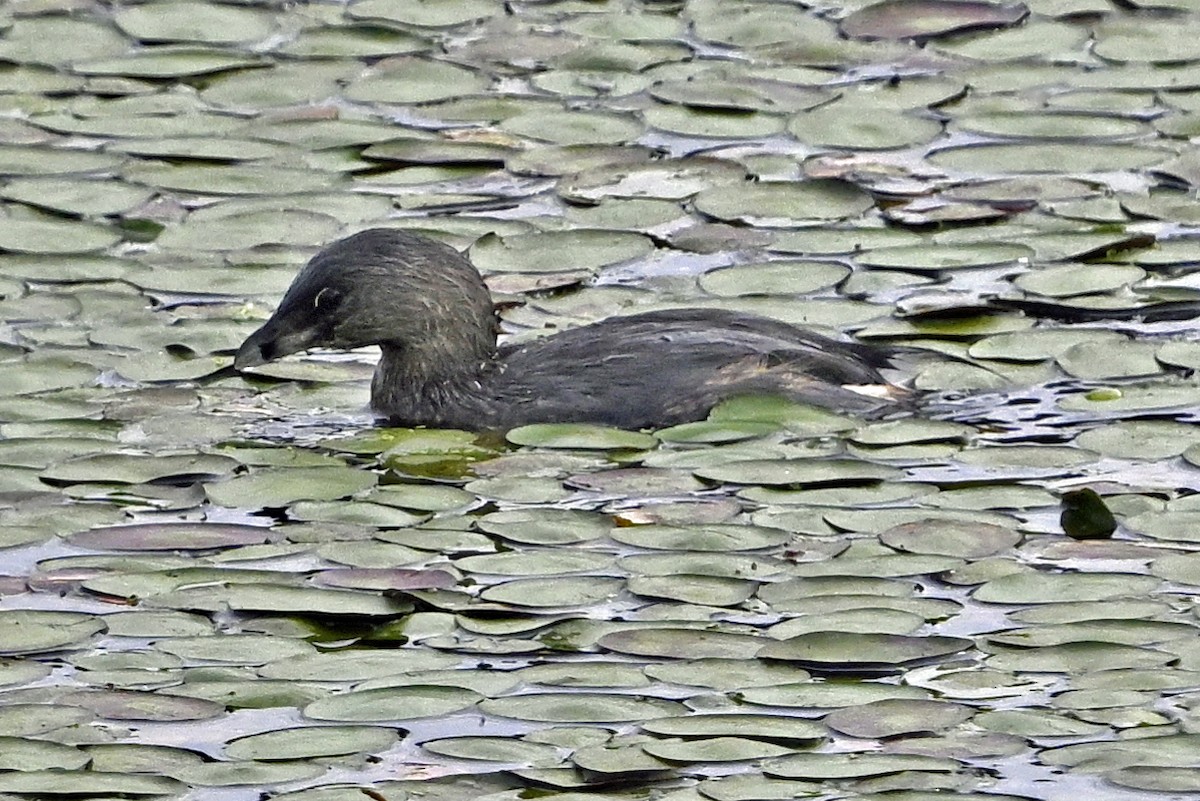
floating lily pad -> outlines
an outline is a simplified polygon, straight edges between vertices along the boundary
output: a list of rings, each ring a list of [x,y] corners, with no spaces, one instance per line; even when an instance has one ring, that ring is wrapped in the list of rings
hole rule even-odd
[[[648,697],[585,693],[537,693],[489,699],[480,702],[479,707],[489,714],[520,720],[561,723],[612,723],[637,721],[680,713],[683,707],[676,702]]]
[[[572,449],[603,450],[645,449],[654,447],[658,442],[651,435],[592,425],[565,424],[536,424],[519,427],[508,431],[507,440],[518,445]]]
[[[611,164],[612,156],[607,156],[605,163],[595,166],[581,165],[578,172],[567,176],[559,184],[557,191],[567,199],[586,202],[595,202],[605,197],[684,199],[715,185],[731,184],[743,181],[747,174],[744,167],[733,162],[712,158],[695,157],[646,162],[640,159],[628,164],[628,159]]]
[[[458,759],[476,760],[550,767],[562,762],[558,748],[548,744],[525,741],[507,737],[471,736],[431,740],[421,743],[421,748],[432,753]]]
[[[850,270],[843,265],[829,262],[773,261],[754,264],[744,264],[720,269],[704,274],[699,280],[700,286],[709,293],[724,297],[763,294],[796,294],[810,292],[834,285],[849,275]]]
[[[1035,572],[1005,575],[988,582],[974,592],[975,599],[987,603],[1029,603],[1038,604],[1077,601],[1099,601],[1126,596],[1147,595],[1160,584],[1157,578],[1142,575],[1111,573],[1053,573]]]
[[[709,189],[699,193],[694,200],[695,208],[703,214],[720,220],[760,226],[789,226],[799,221],[834,220],[856,217],[874,205],[870,196],[851,184],[835,180],[811,180],[797,183],[787,182],[770,182],[748,183]]]
[[[651,742],[642,746],[648,754],[668,762],[683,762],[712,763],[747,761],[780,756],[790,753],[793,749],[787,747],[740,737],[725,736],[696,739],[669,739]]]
[[[103,226],[60,222],[49,220],[16,219],[11,218],[0,218],[0,248],[9,251],[38,254],[76,254],[97,252],[117,243],[121,237],[116,231]]]
[[[490,586],[479,595],[482,599],[518,607],[551,608],[597,605],[614,598],[622,589],[624,582],[618,579],[597,576],[561,577],[550,579],[521,579]]]
[[[317,720],[349,722],[380,722],[392,720],[404,720],[445,715],[472,707],[481,697],[477,694],[464,688],[412,685],[412,686],[371,689],[331,696],[310,704],[303,710],[306,717]]]
[[[846,672],[895,672],[904,666],[932,660],[968,649],[973,645],[972,641],[961,638],[932,636],[921,637],[877,634],[860,634],[829,632],[814,632],[767,645],[757,653],[760,658],[783,660],[796,663],[804,667]]]
[[[286,506],[298,500],[333,500],[351,495],[376,485],[377,476],[367,471],[346,467],[310,467],[306,468],[268,468],[220,482],[206,485],[206,493],[213,503],[222,506],[253,508]]]
[[[268,35],[273,28],[271,18],[257,9],[200,2],[156,2],[122,8],[114,16],[114,23],[130,36],[146,42],[197,42],[209,44],[220,44],[256,41]]]
[[[696,470],[696,476],[712,481],[788,487],[859,484],[875,482],[898,478],[902,474],[897,469],[883,465],[849,460],[811,459],[795,460],[759,460],[737,461]]]
[[[782,544],[791,535],[782,529],[738,524],[709,524],[695,527],[679,527],[664,525],[648,525],[624,527],[611,530],[610,537],[616,541],[637,547],[661,550],[672,550],[714,552],[757,550]]]
[[[186,45],[149,48],[122,57],[85,59],[72,62],[72,71],[85,76],[117,76],[131,78],[157,79],[184,78],[264,65],[263,61],[252,55],[240,55],[221,49]]]
[[[858,9],[843,19],[838,27],[844,35],[857,38],[874,39],[912,39],[921,40],[961,32],[1010,26],[1018,23],[1029,14],[1029,9],[1022,3],[1008,5],[980,2],[956,2],[952,0],[888,0]]]
[[[1020,533],[1008,528],[977,523],[957,523],[953,521],[928,520],[894,526],[880,534],[880,541],[894,548],[908,552],[978,558],[1004,552],[1018,544],[1021,539]]]
[[[836,759],[830,754],[798,754],[771,761],[764,765],[764,773],[770,776],[822,780],[885,776],[905,772],[953,772],[959,768],[959,763],[952,759],[920,755],[877,753],[838,754]],[[1010,796],[1003,801],[1013,801]]]
[[[952,729],[970,719],[973,713],[970,707],[942,701],[919,699],[885,699],[850,708],[837,710],[825,717],[825,723],[833,730],[852,737],[867,739],[877,739],[923,733],[937,733]]]
[[[753,111],[738,111],[715,108],[704,108],[668,105],[649,108],[643,112],[643,118],[650,127],[680,135],[718,139],[740,139],[748,137],[769,137],[784,131],[785,119],[779,116]]]
[[[654,627],[622,630],[603,635],[598,642],[601,647],[618,653],[642,657],[707,658],[738,658],[768,642],[765,638],[742,634],[658,626]]]
[[[399,734],[396,730],[387,728],[355,726],[325,726],[318,728],[295,728],[270,731],[231,740],[225,746],[225,753],[232,758],[270,761],[275,760],[288,760],[360,753],[378,753],[386,750],[396,743]]]
[[[148,455],[140,454],[98,454],[64,461],[50,467],[42,473],[43,480],[57,484],[71,484],[85,482],[132,484],[153,482],[187,483],[229,475],[240,465],[229,457],[213,454]]]
[[[590,541],[606,535],[612,526],[611,520],[606,516],[577,510],[549,509],[525,509],[494,512],[479,518],[477,525],[482,530],[516,542],[547,545],[564,544]]]
[[[205,550],[237,547],[270,541],[270,532],[263,527],[233,524],[140,524],[93,529],[71,535],[68,540],[79,547],[107,550],[153,551],[160,550]]]
[[[225,710],[221,704],[201,699],[183,698],[159,693],[107,689],[103,690],[79,690],[67,693],[61,698],[61,702],[89,709],[99,717],[111,720],[167,722],[208,720],[222,715]]]
[[[186,785],[177,780],[160,776],[152,776],[127,773],[106,773],[90,770],[66,770],[53,769],[41,771],[8,771],[0,776],[0,792],[20,794],[47,795],[60,795],[76,793],[81,786],[89,787],[88,792],[98,797],[108,796],[149,797],[178,794],[186,791]]]
[[[635,140],[643,128],[633,118],[619,115],[580,111],[567,109],[556,111],[537,111],[510,117],[499,124],[502,129],[512,134],[549,142],[557,145],[616,144]]]
[[[106,627],[101,617],[82,613],[13,609],[0,612],[0,655],[30,654],[56,651],[67,648],[82,646],[91,640],[93,636],[104,631]]]
[[[648,239],[637,233],[591,230],[578,230],[507,236],[487,236],[477,241],[470,251],[471,260],[484,272],[523,272],[540,273],[582,269],[596,270],[602,267],[644,257],[652,247]],[[571,253],[570,260],[564,260],[564,253]]]
[[[931,141],[941,133],[942,125],[937,120],[899,112],[861,106],[831,103],[795,116],[788,122],[788,132],[805,144],[859,150],[884,150],[911,146]]]
[[[485,19],[499,13],[493,4],[485,0],[435,0],[414,4],[396,0],[362,0],[346,11],[352,18],[383,21],[428,28],[450,27],[477,20]]]

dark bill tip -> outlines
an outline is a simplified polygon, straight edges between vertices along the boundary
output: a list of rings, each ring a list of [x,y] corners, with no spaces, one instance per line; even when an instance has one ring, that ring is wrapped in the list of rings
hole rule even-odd
[[[233,364],[234,369],[241,370],[265,364],[271,361],[277,356],[275,342],[268,336],[264,336],[261,328],[245,340],[235,356]]]

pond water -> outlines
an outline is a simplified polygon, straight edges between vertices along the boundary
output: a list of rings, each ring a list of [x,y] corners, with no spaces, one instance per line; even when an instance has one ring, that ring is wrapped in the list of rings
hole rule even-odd
[[[1191,3],[900,1],[805,6],[787,2],[393,0],[317,3],[16,1],[0,8],[0,794],[5,798],[342,799],[896,799],[1179,799],[1200,792],[1200,487],[1199,368],[1200,162],[1200,19]],[[729,401],[703,421],[649,433],[555,424],[498,434],[377,428],[365,408],[375,353],[309,354],[237,375],[231,357],[320,245],[375,225],[419,230],[465,250],[494,290],[509,338],[531,337],[625,312],[692,305],[755,312],[848,338],[945,352],[911,376],[923,399],[918,413],[873,422],[760,397]]]

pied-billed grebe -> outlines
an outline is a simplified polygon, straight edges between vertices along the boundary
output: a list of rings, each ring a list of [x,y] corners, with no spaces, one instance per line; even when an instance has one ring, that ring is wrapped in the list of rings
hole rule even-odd
[[[852,390],[852,386],[875,386],[894,391],[880,372],[897,352],[833,340],[771,319],[728,311],[703,309],[667,310],[619,316],[516,345],[497,347],[495,314],[491,296],[475,267],[455,249],[426,237],[398,230],[372,228],[334,243],[317,254],[299,273],[271,318],[245,341],[236,355],[235,368],[246,368],[310,348],[350,349],[379,344],[383,353],[374,376],[371,395],[373,410],[399,424],[474,429],[503,429],[538,422],[589,422],[634,429],[667,426],[702,419],[717,402],[741,394],[772,393],[833,409],[869,414],[893,402]]]

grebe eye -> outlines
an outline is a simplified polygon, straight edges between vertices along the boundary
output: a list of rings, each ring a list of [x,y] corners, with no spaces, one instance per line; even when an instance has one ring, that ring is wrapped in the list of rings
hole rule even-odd
[[[324,287],[318,292],[314,298],[313,303],[313,308],[331,308],[337,306],[341,300],[341,295],[338,291],[328,287]]]

